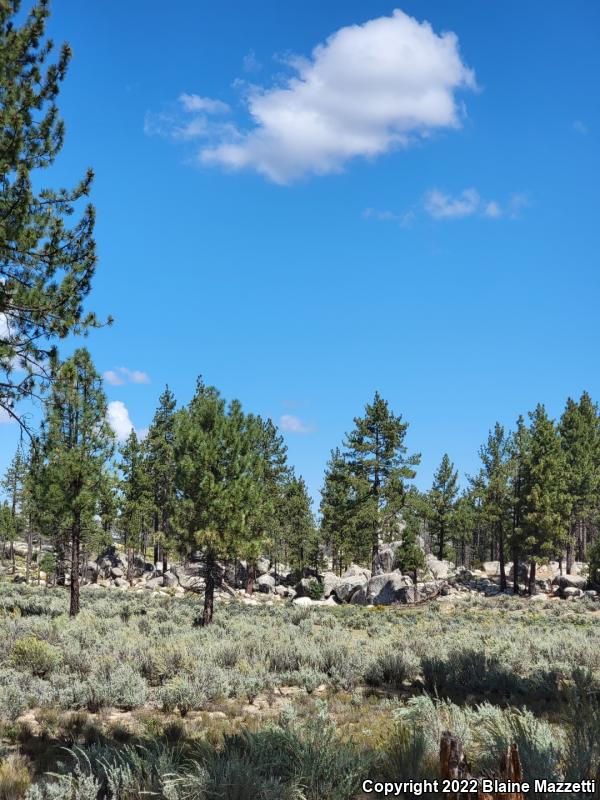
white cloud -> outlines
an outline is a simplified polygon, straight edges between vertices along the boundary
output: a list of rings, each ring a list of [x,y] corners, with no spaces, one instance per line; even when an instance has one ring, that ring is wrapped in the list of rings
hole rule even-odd
[[[380,210],[373,208],[366,208],[361,215],[366,219],[374,219],[385,222],[394,222],[403,227],[410,227],[417,217],[413,209],[403,213],[398,213],[388,210]]]
[[[258,60],[254,51],[255,50],[250,49],[244,57],[243,62],[243,66],[244,72],[249,73],[255,73],[260,71],[262,67],[261,63]]]
[[[183,93],[178,98],[185,111],[192,112],[204,112],[208,114],[221,114],[230,112],[229,106],[223,101],[206,97],[202,97],[196,94]]]
[[[491,218],[499,218],[502,214],[502,210],[499,204],[495,201],[490,201],[485,204],[483,212],[484,216]]]
[[[525,194],[513,194],[503,205],[495,200],[486,200],[482,198],[477,190],[471,187],[466,189],[454,196],[435,188],[426,192],[421,202],[414,205],[405,212],[397,212],[372,208],[366,208],[362,213],[363,218],[394,222],[403,227],[410,227],[423,212],[437,220],[459,219],[474,216],[481,216],[490,219],[499,219],[507,214],[510,219],[516,218],[521,210],[529,205],[529,200]]]
[[[145,372],[137,370],[133,370],[123,367],[119,367],[114,370],[108,370],[103,373],[103,377],[106,382],[113,386],[121,386],[127,383],[140,384],[146,384],[150,383],[150,376]]]
[[[109,402],[107,410],[107,419],[109,424],[113,430],[118,441],[125,441],[134,428],[126,405],[120,400]]]
[[[478,192],[472,188],[463,190],[460,195],[453,197],[444,193],[437,189],[432,189],[426,194],[424,203],[425,209],[434,219],[447,219],[460,218],[472,215],[478,211],[481,203],[481,199]]]
[[[313,426],[302,421],[299,417],[289,414],[285,414],[280,417],[279,423],[282,431],[302,434],[306,434],[310,433],[314,430]]]
[[[325,174],[340,171],[349,160],[359,156],[372,158],[428,136],[437,129],[460,127],[463,110],[456,97],[457,90],[476,88],[474,73],[462,61],[456,35],[450,32],[436,34],[428,22],[421,22],[396,9],[392,15],[339,29],[313,50],[309,58],[288,58],[285,65],[295,72],[280,85],[268,88],[245,85],[246,99],[252,125],[247,131],[231,126],[208,126],[197,134],[209,138],[198,154],[200,163],[219,165],[231,170],[252,169],[278,184],[287,184],[307,174]],[[181,137],[180,125],[175,124],[171,135]],[[198,105],[197,101],[185,100],[187,106]],[[147,121],[146,128],[152,134],[153,125]]]

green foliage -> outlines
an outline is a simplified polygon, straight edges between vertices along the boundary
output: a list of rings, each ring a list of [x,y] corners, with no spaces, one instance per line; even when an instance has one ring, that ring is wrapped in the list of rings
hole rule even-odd
[[[70,612],[73,617],[79,612],[79,576],[81,547],[93,548],[101,531],[98,523],[99,501],[106,462],[113,452],[114,437],[106,419],[107,405],[100,378],[94,368],[88,350],[79,349],[61,367],[52,386],[52,391],[46,403],[46,418],[43,441],[45,458],[44,474],[46,511],[54,544],[59,552],[64,552],[69,544],[71,553],[71,601]]]
[[[426,511],[428,528],[439,559],[445,559],[448,543],[448,538],[451,531],[456,499],[458,492],[458,473],[446,453],[434,475],[433,484],[427,496]]]
[[[32,636],[28,636],[15,642],[12,653],[11,662],[16,669],[27,670],[33,675],[40,677],[44,677],[55,670],[61,662],[61,655],[59,649],[51,645]]]
[[[46,0],[35,3],[24,19],[19,13],[20,1],[8,0],[0,8],[0,49],[2,56],[0,87],[1,124],[0,129],[0,178],[2,185],[0,196],[0,217],[2,221],[0,257],[0,317],[5,321],[7,332],[0,340],[0,407],[18,420],[16,405],[23,398],[37,395],[36,386],[47,384],[56,363],[55,342],[97,325],[96,317],[83,311],[83,302],[90,290],[96,264],[93,234],[95,215],[93,207],[88,204],[77,221],[68,227],[67,220],[90,191],[93,175],[91,170],[73,190],[43,188],[41,171],[51,166],[63,145],[64,127],[55,103],[71,57],[69,46],[63,44],[55,63],[47,64],[53,43],[44,39],[49,10]]]
[[[548,418],[544,406],[540,404],[530,413],[531,423],[528,452],[524,472],[523,547],[533,560],[541,560],[551,557],[567,543],[572,500],[567,491],[565,457],[558,431],[552,420]]]

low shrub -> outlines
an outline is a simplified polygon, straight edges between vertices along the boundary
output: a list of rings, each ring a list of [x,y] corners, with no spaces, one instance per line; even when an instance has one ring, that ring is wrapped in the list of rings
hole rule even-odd
[[[11,658],[12,665],[17,669],[27,671],[36,676],[43,677],[52,672],[61,663],[61,655],[59,649],[53,646],[32,636],[28,636],[15,642]]]

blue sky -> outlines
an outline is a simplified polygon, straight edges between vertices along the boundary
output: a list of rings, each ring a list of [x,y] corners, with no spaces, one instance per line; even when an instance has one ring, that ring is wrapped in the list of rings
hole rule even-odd
[[[541,6],[538,2],[331,2],[223,4],[177,0],[167,6],[154,0],[56,1],[50,27],[54,41],[68,40],[75,54],[60,100],[68,136],[51,181],[72,184],[90,164],[96,171],[97,238],[100,261],[89,306],[116,319],[114,327],[93,332],[87,342],[100,372],[114,371],[106,391],[123,425],[148,426],[163,384],[169,383],[181,403],[189,401],[198,374],[252,411],[270,416],[284,427],[291,460],[317,498],[326,459],[377,388],[410,425],[407,444],[423,456],[416,483],[425,489],[445,450],[463,474],[477,469],[477,449],[497,419],[510,428],[517,416],[543,401],[558,416],[567,396],[586,390],[600,400],[598,324],[600,228],[598,224],[600,7],[590,0]],[[0,425],[0,469],[6,465],[17,441],[16,425]]]

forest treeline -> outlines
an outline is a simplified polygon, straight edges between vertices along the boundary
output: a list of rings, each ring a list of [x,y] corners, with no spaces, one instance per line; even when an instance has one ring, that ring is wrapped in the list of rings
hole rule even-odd
[[[162,394],[147,434],[142,440],[133,429],[125,442],[118,447],[106,417],[107,404],[101,380],[86,349],[79,349],[58,370],[45,403],[45,418],[26,452],[20,446],[2,482],[6,498],[0,510],[0,538],[9,545],[17,539],[28,541],[27,573],[36,544],[52,543],[55,555],[45,554],[45,564],[60,584],[69,576],[72,615],[79,611],[79,585],[88,560],[116,541],[122,543],[131,566],[136,554],[147,560],[152,550],[155,564],[188,559],[193,553],[205,563],[204,624],[211,622],[215,583],[220,579],[222,563],[247,562],[250,590],[257,560],[261,555],[301,576],[307,569],[322,570],[330,564],[340,573],[353,561],[376,569],[381,545],[401,538],[397,556],[403,573],[416,573],[424,567],[423,537],[438,557],[473,566],[489,559],[500,561],[501,586],[507,589],[507,561],[528,565],[529,592],[536,592],[536,564],[557,558],[569,573],[574,559],[590,561],[591,579],[597,579],[600,546],[597,525],[600,502],[600,414],[587,392],[578,401],[568,400],[562,417],[555,423],[540,404],[525,418],[519,418],[512,433],[497,422],[479,452],[481,468],[459,492],[458,471],[445,453],[428,492],[421,492],[412,484],[421,455],[408,453],[404,442],[408,426],[377,392],[327,464],[318,521],[313,513],[306,485],[287,462],[286,446],[274,422],[244,411],[239,401],[226,402],[217,389],[198,380],[192,401],[180,408],[168,387]],[[513,590],[518,593],[522,570],[513,569]]]

